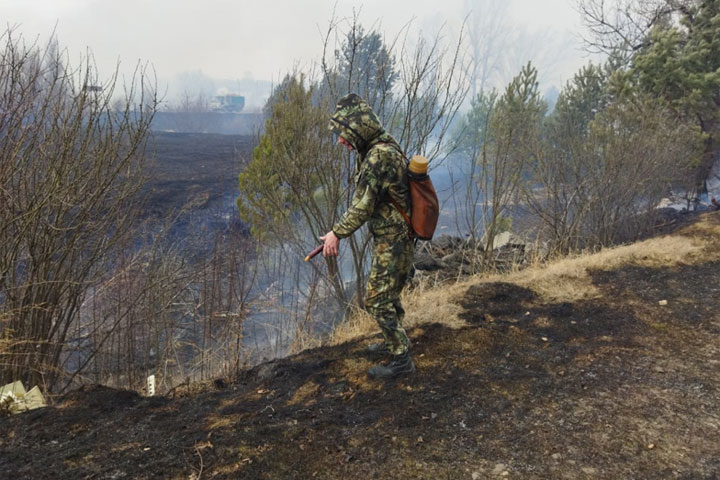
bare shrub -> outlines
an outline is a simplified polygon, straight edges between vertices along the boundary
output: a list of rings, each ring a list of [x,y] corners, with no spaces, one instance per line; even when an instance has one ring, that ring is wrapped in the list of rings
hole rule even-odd
[[[252,244],[238,232],[214,232],[209,247],[207,239],[173,242],[159,234],[148,235],[149,242],[141,247],[125,251],[118,259],[114,270],[101,279],[88,295],[81,311],[82,321],[72,337],[77,344],[75,349],[65,352],[63,368],[72,372],[64,387],[88,381],[141,390],[149,374],[156,374],[158,391],[166,390],[184,380],[200,381],[220,376],[233,378],[249,359],[249,350],[246,344],[245,322],[250,312],[256,277],[256,259]]]
[[[106,81],[100,80],[90,57],[84,58],[78,67],[70,67],[64,53],[52,42],[46,46],[28,45],[11,30],[6,30],[0,37],[4,44],[0,53],[0,131],[4,140],[0,145],[0,196],[4,205],[0,212],[0,326],[5,347],[0,353],[0,367],[3,381],[22,379],[31,384],[42,383],[51,388],[57,382],[63,350],[89,288],[104,271],[112,267],[114,254],[127,237],[136,215],[136,195],[142,183],[143,152],[148,130],[156,105],[155,95],[144,68],[138,68],[131,83],[120,93],[116,74]],[[112,107],[115,95],[123,95],[119,110]]]
[[[577,0],[578,9],[581,14],[584,25],[588,33],[584,40],[588,50],[595,53],[604,53],[623,63],[629,62],[633,53],[646,46],[648,34],[652,28],[661,23],[670,21],[673,14],[687,8],[684,1],[667,0]]]
[[[581,249],[596,248],[639,237],[648,231],[655,221],[656,208],[661,200],[673,188],[690,181],[690,159],[697,155],[697,129],[673,116],[662,101],[637,92],[611,96],[606,83],[607,74],[601,68],[589,66],[576,75],[561,93],[555,112],[546,122],[545,135],[541,142],[536,142],[534,160],[528,164],[529,179],[523,197],[530,211],[541,220],[541,237],[550,242],[551,250],[562,253]]]

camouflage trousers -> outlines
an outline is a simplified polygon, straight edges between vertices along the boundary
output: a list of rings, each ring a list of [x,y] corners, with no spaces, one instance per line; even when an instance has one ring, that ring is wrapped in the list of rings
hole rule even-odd
[[[409,350],[410,343],[406,333],[402,327],[402,323],[405,313],[400,300],[401,293],[408,279],[413,264],[414,242],[404,234],[399,236],[375,237],[374,242],[373,254],[366,293],[365,304],[367,310],[377,321],[389,351],[395,355],[401,355]]]

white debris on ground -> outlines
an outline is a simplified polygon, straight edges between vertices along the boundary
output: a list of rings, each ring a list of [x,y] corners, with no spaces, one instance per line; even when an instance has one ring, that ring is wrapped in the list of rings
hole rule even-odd
[[[16,414],[35,409],[47,406],[44,398],[40,390],[37,386],[33,387],[30,391],[26,391],[21,381],[17,381],[6,385],[0,389],[0,413],[5,412],[12,414]]]
[[[153,396],[155,395],[156,385],[156,381],[155,376],[154,374],[147,377],[147,385],[146,390],[147,396]]]
[[[688,210],[688,206],[692,207],[692,204],[685,199],[678,196],[674,196],[671,198],[663,198],[659,203],[657,209],[668,208],[678,211],[684,211]]]

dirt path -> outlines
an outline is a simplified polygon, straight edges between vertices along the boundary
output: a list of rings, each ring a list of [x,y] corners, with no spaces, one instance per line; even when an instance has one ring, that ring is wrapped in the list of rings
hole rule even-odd
[[[411,378],[390,382],[367,381],[364,372],[375,360],[363,352],[368,339],[311,351],[254,368],[229,387],[179,398],[144,398],[132,393],[93,386],[69,395],[61,405],[0,420],[0,471],[12,478],[285,478],[476,479],[493,478],[558,479],[567,478],[720,479],[720,262],[709,260],[667,268],[627,266],[612,270],[591,272],[592,285],[600,292],[599,297],[578,302],[548,303],[531,290],[508,283],[478,283],[454,300],[462,305],[468,326],[457,331],[436,323],[411,330],[418,373]],[[710,236],[707,229],[685,230],[684,235],[704,235],[708,252],[720,249],[720,238]],[[713,226],[720,224],[718,214],[708,214],[703,221]]]

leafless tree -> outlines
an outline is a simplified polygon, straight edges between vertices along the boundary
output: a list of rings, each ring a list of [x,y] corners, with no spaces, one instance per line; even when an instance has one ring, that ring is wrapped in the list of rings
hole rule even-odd
[[[158,390],[165,390],[187,379],[196,381],[220,376],[233,377],[248,362],[251,352],[246,343],[245,323],[252,305],[257,271],[255,252],[252,243],[239,232],[215,232],[209,249],[205,232],[196,238],[172,241],[163,234],[137,231],[134,239],[147,238],[148,244],[124,249],[116,259],[114,267],[94,284],[80,310],[81,320],[75,324],[70,337],[73,348],[65,348],[61,369],[68,372],[59,391],[87,381],[109,384],[124,388],[141,389],[148,374],[156,375]]]
[[[688,11],[688,7],[692,0],[577,0],[577,7],[588,33],[584,38],[585,44],[590,52],[607,54],[621,64],[628,62],[633,52],[647,46],[648,34],[653,27],[661,23],[674,21],[673,17],[676,13]]]
[[[137,193],[142,183],[143,152],[149,127],[156,105],[154,90],[146,69],[139,66],[132,81],[120,92],[116,74],[106,81],[101,81],[93,65],[92,56],[87,56],[77,68],[69,66],[65,53],[57,49],[52,41],[48,46],[28,45],[9,28],[0,37],[4,44],[0,53],[0,130],[3,140],[0,144],[0,195],[3,207],[0,211],[0,333],[2,340],[0,367],[2,381],[19,379],[51,386],[55,384],[64,346],[78,318],[79,309],[90,287],[102,272],[111,267],[117,247],[125,240],[136,216]],[[117,94],[125,99],[119,111],[111,106]]]
[[[463,3],[468,12],[467,21],[467,37],[470,47],[470,94],[472,99],[476,98],[478,93],[489,90],[488,83],[492,76],[497,74],[500,67],[500,61],[510,43],[510,30],[507,20],[507,15],[509,4],[500,0],[484,0],[479,2],[467,0]]]

